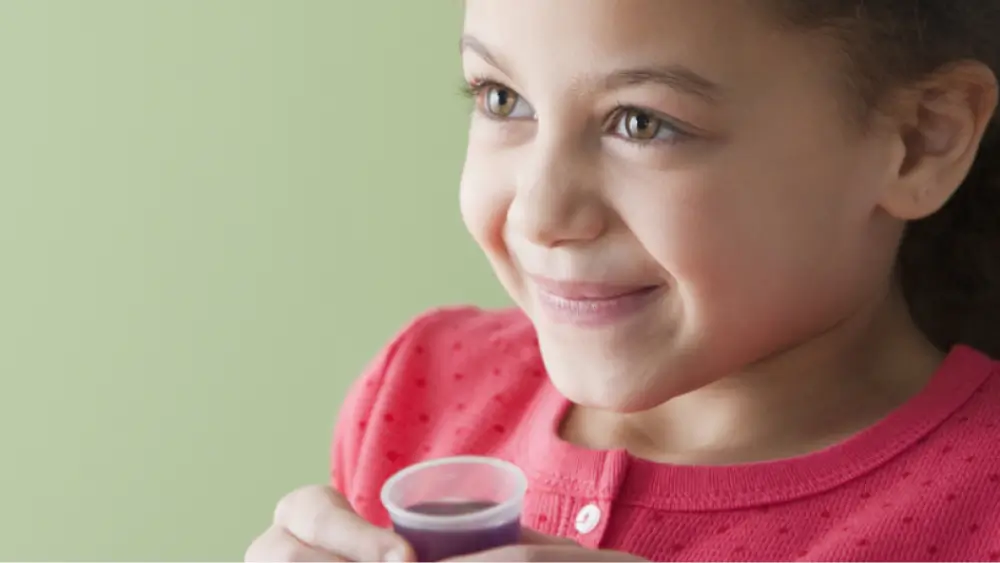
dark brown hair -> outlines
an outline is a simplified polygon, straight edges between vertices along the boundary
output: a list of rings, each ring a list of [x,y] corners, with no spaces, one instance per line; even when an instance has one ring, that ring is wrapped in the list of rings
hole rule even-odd
[[[986,132],[971,172],[949,202],[936,214],[908,225],[898,257],[898,273],[912,317],[930,340],[943,351],[962,342],[1000,359],[1000,128],[995,117]],[[786,23],[829,34],[839,42],[847,66],[849,94],[862,110],[878,106],[889,91],[920,80],[953,62],[978,60],[1000,75],[1000,0],[777,0]]]

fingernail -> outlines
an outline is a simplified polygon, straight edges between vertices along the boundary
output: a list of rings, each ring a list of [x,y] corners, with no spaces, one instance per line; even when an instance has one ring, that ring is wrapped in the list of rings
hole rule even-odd
[[[387,563],[403,563],[407,561],[406,553],[405,550],[400,549],[396,548],[389,551],[384,555],[383,561]]]

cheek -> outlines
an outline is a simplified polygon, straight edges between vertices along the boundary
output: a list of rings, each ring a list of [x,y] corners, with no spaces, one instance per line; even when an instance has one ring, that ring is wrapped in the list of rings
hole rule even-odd
[[[470,146],[463,171],[460,186],[460,205],[462,217],[467,229],[485,254],[498,280],[513,300],[520,305],[524,306],[524,290],[504,237],[507,216],[514,194],[513,179],[504,176],[504,170],[513,170],[508,166],[498,165],[494,156],[483,158]]]
[[[652,187],[641,190],[623,190],[628,196],[620,202],[620,212],[629,229],[649,254],[683,291],[708,283],[714,284],[718,278],[738,277],[740,271],[745,269],[753,262],[748,256],[759,253],[755,247],[762,242],[749,235],[757,232],[758,215],[737,198],[733,197],[719,179],[703,174],[676,174],[643,183]],[[734,276],[723,276],[727,271]]]
[[[824,306],[824,291],[833,301],[850,274],[851,247],[844,235],[851,212],[834,198],[824,198],[820,187],[805,177],[801,183],[747,182],[753,175],[738,176],[722,173],[691,172],[659,183],[660,189],[644,193],[627,202],[623,213],[638,241],[674,282],[686,320],[686,328],[696,333],[732,333],[786,325],[801,316],[803,308]],[[810,186],[811,195],[798,186]]]
[[[503,229],[512,196],[506,186],[510,185],[486,159],[479,158],[471,149],[467,156],[460,184],[460,207],[463,220],[469,232],[492,260],[507,254],[503,239]]]

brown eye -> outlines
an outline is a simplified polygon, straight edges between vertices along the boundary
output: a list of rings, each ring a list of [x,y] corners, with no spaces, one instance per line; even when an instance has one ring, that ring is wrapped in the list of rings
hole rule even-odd
[[[621,127],[625,136],[631,139],[642,141],[647,141],[655,139],[659,133],[662,125],[662,121],[655,117],[645,112],[634,110],[626,110],[621,118]]]
[[[492,116],[503,118],[510,117],[514,112],[517,107],[519,99],[518,95],[512,90],[499,86],[488,86],[483,93],[483,106],[485,111]]]

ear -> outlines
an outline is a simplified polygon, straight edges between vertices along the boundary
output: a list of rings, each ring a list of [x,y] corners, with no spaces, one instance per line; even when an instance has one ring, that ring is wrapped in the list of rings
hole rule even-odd
[[[967,61],[948,66],[921,83],[913,92],[901,115],[899,134],[903,155],[900,161],[896,179],[884,195],[881,205],[890,215],[902,220],[916,220],[932,214],[942,207],[960,186],[971,169],[984,133],[992,118],[998,102],[997,76],[986,65],[976,61]]]

